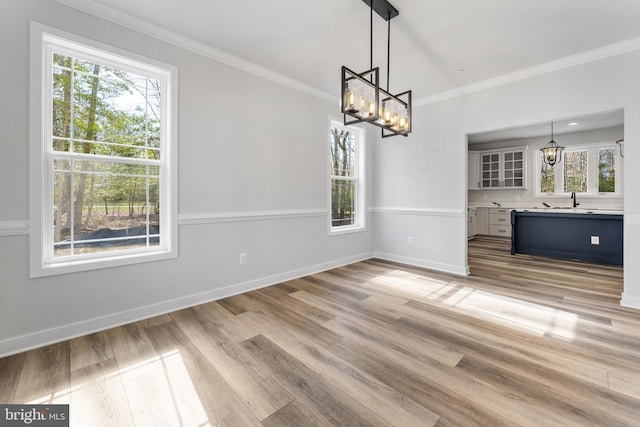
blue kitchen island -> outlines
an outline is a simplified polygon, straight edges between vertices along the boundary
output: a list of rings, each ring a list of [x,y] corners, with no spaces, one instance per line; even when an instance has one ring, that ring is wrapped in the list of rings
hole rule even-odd
[[[512,235],[511,240],[511,254],[525,254],[586,261],[596,263],[618,265],[623,265],[623,216],[621,212],[578,209],[539,209],[527,210],[511,210]]]

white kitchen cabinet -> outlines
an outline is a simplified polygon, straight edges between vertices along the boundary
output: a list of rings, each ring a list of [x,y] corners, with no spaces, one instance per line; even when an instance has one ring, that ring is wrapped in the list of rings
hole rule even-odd
[[[482,235],[489,235],[489,208],[483,207],[478,207],[476,216],[477,228],[477,234]]]
[[[477,235],[477,208],[471,207],[469,208],[468,209],[468,229],[467,227],[468,234],[468,238],[470,239]]]
[[[511,209],[503,208],[489,208],[489,235],[496,236],[511,237]]]
[[[480,190],[480,153],[476,151],[468,151],[468,190]]]
[[[479,182],[481,189],[526,189],[527,180],[526,177],[526,160],[528,147],[515,147],[498,150],[483,151],[479,152],[480,177]]]

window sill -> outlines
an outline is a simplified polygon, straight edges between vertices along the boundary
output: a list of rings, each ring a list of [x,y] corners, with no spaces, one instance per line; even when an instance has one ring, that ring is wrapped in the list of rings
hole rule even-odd
[[[344,227],[336,228],[331,228],[329,231],[329,236],[333,236],[349,234],[362,232],[366,231],[366,227],[364,226],[342,226]]]
[[[31,265],[30,277],[34,278],[51,276],[109,268],[143,263],[177,258],[178,254],[174,252],[164,251],[158,251],[133,254],[126,254],[105,258],[97,259],[95,258],[83,260],[73,260],[66,262],[59,262],[41,265]]]

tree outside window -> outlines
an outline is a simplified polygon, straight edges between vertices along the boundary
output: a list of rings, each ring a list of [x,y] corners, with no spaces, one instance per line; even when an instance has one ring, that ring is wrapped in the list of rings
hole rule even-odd
[[[564,193],[572,192],[583,193],[587,192],[588,174],[588,159],[587,150],[582,150],[578,151],[565,151],[563,160],[564,172]]]
[[[609,148],[604,148],[598,149],[598,192],[603,193],[615,193],[615,148],[611,147]]]

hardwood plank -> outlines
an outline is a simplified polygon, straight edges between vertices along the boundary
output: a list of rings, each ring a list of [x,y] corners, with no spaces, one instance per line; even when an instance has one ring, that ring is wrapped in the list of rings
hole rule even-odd
[[[142,320],[139,322],[141,327],[144,329],[171,321],[171,317],[167,314],[159,316],[158,316],[151,318]]]
[[[387,355],[378,354],[378,348],[373,349],[362,346],[352,340],[343,340],[332,345],[327,349],[343,360],[367,373],[438,415],[447,419],[454,419],[458,425],[483,425],[504,426],[514,424],[510,420],[495,412],[460,396],[448,388],[446,384],[430,380],[416,371],[415,366],[411,367],[404,366],[393,358],[389,359]]]
[[[265,369],[270,371],[272,375],[276,379],[293,394],[297,396],[299,401],[312,408],[330,421],[330,425],[361,426],[388,426],[389,424],[372,414],[369,410],[334,387],[319,375],[310,369],[262,335],[259,335],[246,341],[241,344]]]
[[[256,295],[261,297],[276,309],[283,310],[292,311],[318,324],[321,324],[333,318],[333,315],[323,310],[305,303],[303,301],[289,297],[294,294],[289,292],[286,296],[274,291],[270,288],[264,288],[256,291]]]
[[[15,403],[23,404],[27,403],[40,404],[52,403],[57,404],[69,404],[70,370],[69,354],[70,348],[68,341],[25,352],[25,359],[13,401]]]
[[[508,393],[504,392],[502,385],[489,381],[485,381],[479,376],[474,377],[466,375],[462,370],[446,366],[412,354],[407,354],[406,350],[396,347],[390,347],[377,341],[374,336],[368,334],[346,323],[339,324],[339,319],[330,322],[330,327],[335,330],[341,330],[346,339],[352,344],[360,345],[370,353],[382,356],[385,362],[392,361],[395,370],[404,377],[411,376],[415,382],[424,382],[428,388],[435,388],[433,384],[440,384],[437,398],[443,401],[449,400],[453,396],[460,402],[464,402],[468,406],[473,406],[478,410],[482,408],[490,413],[500,414],[515,423],[525,423],[527,419],[535,419],[540,423],[546,425],[557,425],[568,422],[566,418],[546,410],[545,406],[539,407],[531,404],[527,395],[517,390],[512,390]]]
[[[318,426],[318,427],[331,425],[330,420],[324,417],[317,411],[307,405],[301,404],[296,398],[282,408],[281,408],[262,422],[263,426],[268,427],[295,426]]]
[[[15,394],[26,357],[26,352],[2,358],[0,358],[0,402],[7,403],[15,402],[14,401]]]
[[[109,337],[107,332],[99,332],[70,340],[70,357],[71,371],[73,371],[101,362],[114,358],[114,356]]]
[[[180,414],[189,413],[198,425],[239,426],[258,426],[262,425],[240,398],[224,380],[216,369],[209,362],[176,324],[172,322],[161,324],[145,330],[157,352],[161,355],[162,373],[166,377],[170,393],[174,400],[176,408]],[[172,421],[172,425],[192,424],[181,416],[177,423]]]
[[[560,343],[553,345],[547,340],[537,335],[532,335],[506,327],[501,324],[496,325],[488,321],[484,322],[473,317],[465,318],[456,314],[450,314],[445,310],[440,311],[437,307],[427,306],[417,310],[408,317],[399,320],[399,324],[419,334],[421,330],[427,330],[426,335],[432,339],[439,339],[443,342],[451,342],[452,337],[461,336],[475,343],[483,343],[495,350],[507,352],[519,358],[525,363],[540,361],[560,371],[569,372],[583,380],[596,384],[607,385],[607,373],[605,368],[595,363],[586,355]],[[454,325],[449,324],[453,316]],[[464,352],[464,348],[458,350]]]
[[[210,303],[194,307],[194,310],[203,316],[225,335],[236,342],[240,342],[257,335],[259,333],[242,323],[237,321],[234,315],[215,302]]]
[[[143,364],[150,359],[158,357],[143,329],[139,322],[111,329],[108,333],[114,355],[117,361],[119,369],[123,370],[133,365]]]
[[[178,359],[175,364],[179,365],[179,355],[172,351],[164,355],[157,353],[139,322],[128,325],[112,329],[109,333],[119,373],[122,379],[125,393],[132,415],[136,423],[142,425],[173,426],[192,420],[193,416],[188,407],[182,400],[176,400],[174,391],[166,371],[166,364]]]
[[[315,316],[308,317],[295,311],[288,309],[287,305],[281,302],[277,302],[260,297],[256,292],[236,296],[246,310],[244,311],[265,312],[283,322],[287,323],[289,327],[297,329],[303,334],[311,339],[321,343],[324,346],[329,345],[339,339],[336,335],[312,320]]]
[[[248,407],[259,421],[266,418],[293,400],[294,396],[278,385],[269,375],[264,372],[245,355],[243,350],[234,342],[220,333],[215,326],[201,316],[201,311],[187,309],[173,313],[172,317],[178,326],[212,366]]]
[[[70,418],[72,425],[85,426],[129,426],[135,424],[126,395],[123,382],[114,357],[97,362],[92,365],[86,365],[71,372]]]
[[[262,335],[325,379],[331,383],[333,387],[345,393],[365,407],[380,418],[391,424],[410,425],[433,425],[438,418],[437,415],[409,399],[397,393],[392,389],[364,372],[345,363],[330,352],[299,335],[296,331],[285,327],[277,321],[259,313],[248,312],[241,315],[242,319],[258,327]]]
[[[456,351],[447,345],[442,345],[415,335],[411,336],[407,336],[406,331],[391,326],[391,324],[376,320],[377,319],[354,315],[348,310],[344,310],[336,313],[336,319],[340,319],[359,326],[361,328],[375,335],[378,340],[387,342],[390,346],[393,345],[406,348],[410,351],[416,352],[426,357],[432,358],[453,367],[464,355]],[[302,299],[312,304],[323,305],[329,304],[326,301],[304,291],[300,291],[290,295]]]

